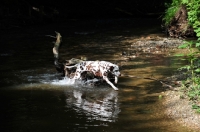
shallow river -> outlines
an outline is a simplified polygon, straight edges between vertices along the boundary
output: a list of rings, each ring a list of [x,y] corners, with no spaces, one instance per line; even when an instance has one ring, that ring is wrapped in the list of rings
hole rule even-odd
[[[129,55],[127,59],[131,46],[135,40],[147,38],[166,37],[160,30],[159,23],[154,20],[148,19],[107,19],[105,20],[71,20],[56,24],[44,26],[23,28],[19,29],[12,29],[1,31],[2,37],[1,41],[0,58],[1,63],[0,73],[0,131],[5,132],[42,132],[46,131],[51,132],[87,132],[91,131],[108,132],[120,132],[124,131],[145,132],[187,132],[188,129],[178,124],[163,113],[165,108],[162,104],[163,98],[158,98],[166,88],[163,88],[161,83],[155,81],[149,80],[126,77],[120,77],[117,86],[120,91],[114,91],[109,85],[103,85],[98,87],[94,87],[75,85],[69,85],[59,73],[57,73],[53,64],[53,56],[52,51],[54,38],[48,37],[44,35],[55,35],[53,31],[57,31],[61,33],[63,42],[60,51],[61,59],[79,58],[84,55],[90,60],[104,60],[119,64],[121,73],[134,76],[153,77],[160,79],[173,75],[174,71],[181,65],[180,60],[172,56],[173,52],[169,51],[158,54]],[[122,56],[122,52],[126,52],[125,56]]]

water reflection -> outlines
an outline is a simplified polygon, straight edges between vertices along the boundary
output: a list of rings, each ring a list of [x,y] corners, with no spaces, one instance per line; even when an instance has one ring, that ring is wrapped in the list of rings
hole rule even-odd
[[[118,99],[118,92],[117,92],[113,90],[104,90],[106,89],[100,90],[79,90],[75,89],[70,92],[69,91],[65,91],[66,99],[66,106],[68,109],[70,108],[74,109],[77,113],[78,116],[80,113],[84,113],[85,114],[87,119],[90,120],[97,120],[102,121],[115,122],[117,119],[120,112],[120,109]]]

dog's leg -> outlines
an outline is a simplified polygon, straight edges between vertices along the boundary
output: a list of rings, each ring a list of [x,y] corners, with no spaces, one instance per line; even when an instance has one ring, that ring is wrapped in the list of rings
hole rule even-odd
[[[114,90],[118,90],[118,88],[113,85],[105,75],[103,78]]]
[[[116,85],[118,81],[118,77],[116,76],[115,76],[115,83]]]
[[[71,78],[71,83],[74,84],[76,80],[80,79],[81,75],[81,73],[76,71],[74,74],[75,74],[73,78]]]

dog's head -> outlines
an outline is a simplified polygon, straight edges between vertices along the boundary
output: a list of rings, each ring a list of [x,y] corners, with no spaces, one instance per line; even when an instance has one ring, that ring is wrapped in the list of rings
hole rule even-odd
[[[121,75],[119,71],[119,67],[116,65],[112,65],[110,68],[110,72],[115,76],[117,77]]]
[[[114,81],[116,85],[118,81],[118,76],[120,76],[121,75],[119,71],[119,67],[116,65],[112,65],[110,68],[110,72],[114,77]]]

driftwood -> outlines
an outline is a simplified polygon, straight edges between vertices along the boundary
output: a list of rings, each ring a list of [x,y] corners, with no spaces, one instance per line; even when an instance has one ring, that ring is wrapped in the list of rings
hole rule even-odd
[[[56,32],[55,31],[56,35],[56,38],[55,36],[56,40],[53,48],[54,59],[55,58],[57,62],[59,58],[59,48],[62,41],[61,37],[62,39],[62,37],[60,33]],[[66,63],[63,65],[74,65],[81,62],[86,60],[86,58],[82,57],[84,58],[79,59],[75,58],[69,59],[71,60],[66,60]]]
[[[70,69],[66,69],[65,66],[68,65],[74,65],[83,61],[84,60],[73,58],[69,60],[66,60],[66,62],[59,62],[59,48],[62,41],[62,37],[60,33],[55,31],[56,35],[55,37],[50,35],[46,35],[50,37],[56,38],[56,42],[55,40],[53,49],[54,61],[54,65],[56,66],[56,70],[59,72],[62,72],[64,76],[65,75],[71,76],[68,74],[69,73],[73,73],[74,70],[72,68],[70,72]],[[66,73],[67,71],[68,73]]]

